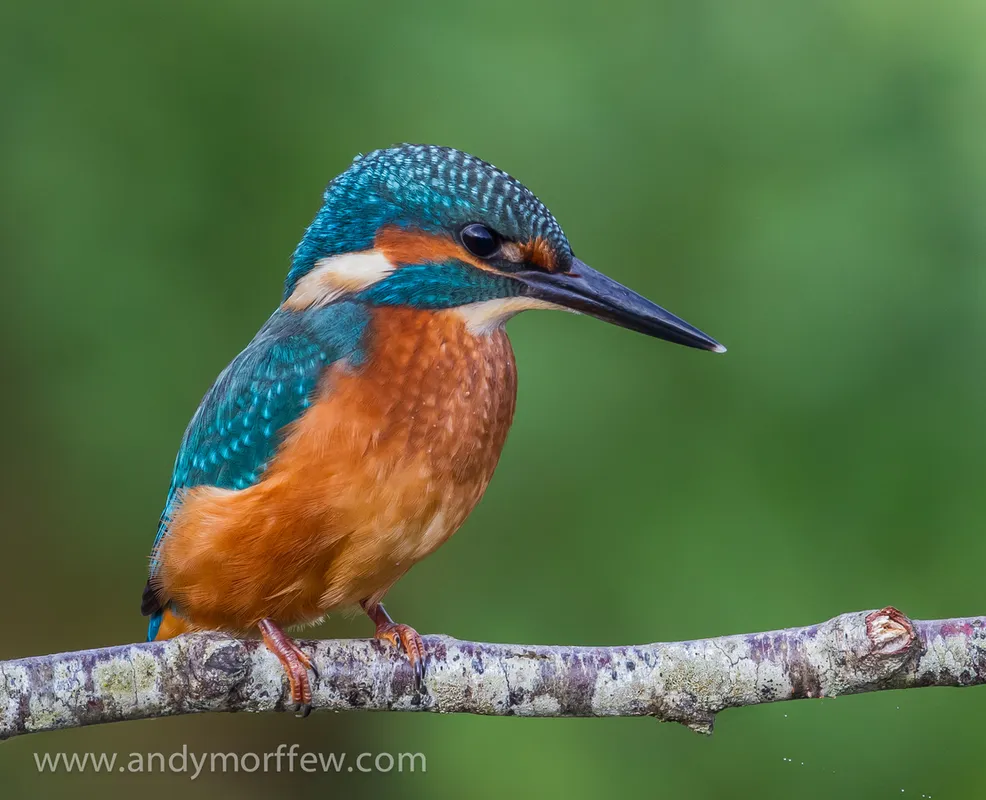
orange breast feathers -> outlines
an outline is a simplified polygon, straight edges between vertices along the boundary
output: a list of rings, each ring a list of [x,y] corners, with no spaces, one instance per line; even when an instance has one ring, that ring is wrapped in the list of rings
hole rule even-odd
[[[375,309],[368,333],[368,357],[362,366],[339,363],[327,368],[312,406],[292,427],[261,481],[241,491],[196,486],[185,495],[160,550],[160,592],[173,600],[193,628],[245,631],[267,616],[284,625],[315,621],[331,609],[368,600],[376,603],[406,570],[440,546],[462,523],[484,493],[499,458],[515,408],[516,374],[512,350],[503,328],[473,336],[455,311],[419,311],[395,307]]]

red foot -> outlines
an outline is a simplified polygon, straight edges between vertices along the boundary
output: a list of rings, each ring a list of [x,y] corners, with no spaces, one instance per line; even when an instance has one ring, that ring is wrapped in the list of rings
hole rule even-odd
[[[394,622],[381,604],[369,607],[364,604],[364,610],[376,626],[375,638],[387,641],[406,654],[412,668],[416,688],[420,691],[423,687],[426,656],[421,636],[414,629],[407,625]]]
[[[276,623],[269,619],[264,619],[259,624],[263,639],[269,650],[275,654],[283,666],[289,682],[291,698],[299,717],[306,717],[310,714],[312,706],[312,692],[307,670],[312,670],[317,680],[319,676],[317,670],[309,658],[292,639],[288,637]]]

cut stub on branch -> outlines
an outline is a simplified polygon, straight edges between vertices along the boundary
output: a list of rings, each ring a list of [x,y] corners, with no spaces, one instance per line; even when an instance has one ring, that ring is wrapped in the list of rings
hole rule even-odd
[[[508,716],[555,717],[652,716],[710,734],[716,714],[728,708],[778,701],[928,686],[967,686],[986,683],[986,617],[973,617],[931,621],[913,621],[893,607],[844,614],[817,625],[691,641],[614,647],[576,647],[474,643],[441,636],[421,637],[428,662],[421,689],[405,656],[376,640],[328,640],[303,643],[319,675],[312,685],[312,708],[317,711],[421,711]],[[169,640],[0,662],[0,738],[85,725],[212,711],[280,711],[292,709],[289,687],[277,658],[256,640],[237,640],[214,634],[187,634]]]
[[[872,648],[872,654],[876,656],[884,656],[895,655],[909,649],[916,640],[916,635],[914,628],[909,619],[894,607],[890,606],[870,613],[866,618],[866,632]]]

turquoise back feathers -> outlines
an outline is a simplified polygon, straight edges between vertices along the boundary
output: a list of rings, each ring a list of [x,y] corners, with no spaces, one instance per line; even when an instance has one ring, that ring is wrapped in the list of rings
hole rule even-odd
[[[282,440],[285,428],[307,410],[321,373],[327,365],[344,358],[358,365],[362,359],[361,339],[370,314],[365,306],[346,300],[326,308],[300,313],[275,312],[250,344],[225,369],[203,399],[185,432],[175,464],[169,493],[154,542],[150,572],[152,580],[157,568],[156,551],[167,530],[175,506],[182,491],[202,485],[237,490],[250,486],[260,478]],[[161,620],[161,608],[145,608],[143,613],[152,613],[147,638],[153,640]]]

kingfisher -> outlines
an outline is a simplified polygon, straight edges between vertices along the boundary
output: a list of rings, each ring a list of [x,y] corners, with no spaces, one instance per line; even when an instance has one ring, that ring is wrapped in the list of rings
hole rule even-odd
[[[279,307],[210,387],[184,432],[152,551],[141,611],[149,617],[148,641],[200,630],[259,635],[284,667],[292,704],[305,716],[312,708],[311,659],[284,630],[317,622],[334,609],[360,606],[375,626],[375,636],[406,654],[416,686],[422,687],[426,658],[422,637],[410,626],[394,622],[381,602],[388,591],[414,564],[437,550],[462,524],[487,490],[514,415],[517,377],[514,357],[504,323],[528,309],[558,309],[586,314],[633,331],[691,347],[718,352],[726,349],[706,334],[576,258],[559,222],[533,193],[507,173],[460,150],[432,145],[399,145],[360,156],[325,189],[321,206],[293,254]]]

